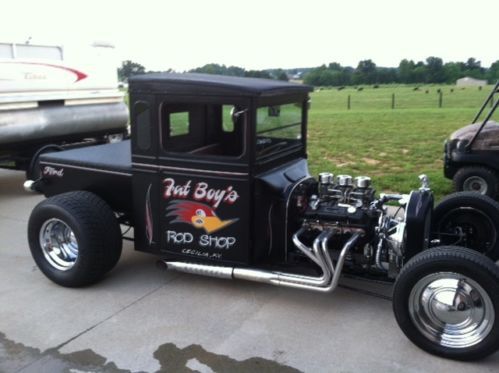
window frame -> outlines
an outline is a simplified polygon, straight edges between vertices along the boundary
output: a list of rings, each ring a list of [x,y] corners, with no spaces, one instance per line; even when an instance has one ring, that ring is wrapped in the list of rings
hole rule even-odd
[[[209,96],[203,97],[195,96],[180,96],[170,97],[166,95],[157,96],[159,141],[158,156],[163,159],[173,159],[177,160],[184,159],[191,161],[196,160],[200,163],[209,163],[248,164],[249,154],[248,144],[250,125],[250,104],[249,100],[231,97],[215,97]],[[165,105],[206,106],[221,106],[222,112],[222,123],[220,123],[221,129],[223,133],[230,134],[235,133],[236,126],[233,131],[225,131],[223,127],[223,106],[234,106],[243,108],[247,110],[241,131],[242,137],[242,153],[236,156],[232,155],[198,154],[194,153],[168,150],[165,140],[164,133],[165,129],[164,120]],[[192,123],[189,123],[189,133],[191,128]],[[184,135],[177,135],[187,137],[189,134]]]
[[[256,103],[254,110],[254,125],[252,146],[254,150],[254,160],[259,164],[264,164],[270,161],[296,153],[302,153],[305,157],[306,151],[306,143],[307,121],[308,97],[304,100],[304,96],[299,96],[295,97],[291,96],[272,100],[261,100]],[[301,108],[301,121],[298,123],[285,126],[283,127],[299,126],[301,135],[300,142],[282,149],[260,156],[258,156],[256,151],[258,135],[257,128],[257,114],[258,110],[264,107],[277,106],[282,106],[288,104],[300,104]]]

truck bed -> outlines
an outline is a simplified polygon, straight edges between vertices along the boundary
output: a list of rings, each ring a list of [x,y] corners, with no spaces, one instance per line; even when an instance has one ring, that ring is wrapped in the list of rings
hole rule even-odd
[[[47,197],[66,192],[78,190],[90,191],[100,196],[116,211],[126,212],[131,211],[132,197],[131,187],[132,179],[131,148],[130,139],[116,143],[92,146],[63,151],[44,154],[40,156],[40,165],[43,181],[42,191]]]
[[[131,147],[130,140],[126,140],[120,142],[93,146],[74,149],[58,152],[47,153],[41,156],[41,163],[62,164],[69,166],[91,168],[97,170],[127,173],[132,174],[131,155]]]

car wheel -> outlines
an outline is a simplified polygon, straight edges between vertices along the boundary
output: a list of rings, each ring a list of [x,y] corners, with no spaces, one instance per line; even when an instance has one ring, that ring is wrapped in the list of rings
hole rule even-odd
[[[484,254],[494,260],[499,260],[499,204],[488,196],[482,195],[472,192],[458,192],[450,195],[444,198],[436,207],[433,212],[432,219],[432,240],[438,240],[440,245],[455,245],[469,248]]]
[[[471,166],[473,167],[464,167],[458,170],[453,179],[455,190],[460,191],[476,192],[483,195],[487,195],[493,198],[498,198],[499,178],[495,171],[485,167]]]
[[[37,265],[46,276],[57,284],[68,287],[76,287],[88,285],[96,282],[115,266],[121,254],[122,247],[121,230],[112,210],[102,199],[93,193],[82,191],[77,191],[63,194],[48,198],[37,205],[32,212],[28,224],[28,239],[31,253]]]
[[[419,347],[433,354],[459,360],[475,360],[490,355],[499,349],[499,268],[489,259],[469,249],[448,246],[434,248],[420,253],[411,259],[403,268],[394,286],[393,301],[393,310],[398,324],[406,336]]]

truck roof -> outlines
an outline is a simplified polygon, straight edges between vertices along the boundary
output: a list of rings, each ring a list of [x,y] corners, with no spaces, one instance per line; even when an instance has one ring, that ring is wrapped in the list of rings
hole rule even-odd
[[[135,76],[129,79],[129,90],[135,92],[141,92],[162,93],[172,95],[193,95],[226,96],[246,96],[264,97],[292,94],[305,94],[313,90],[312,86],[269,79],[237,77],[207,74],[189,73],[155,73]]]

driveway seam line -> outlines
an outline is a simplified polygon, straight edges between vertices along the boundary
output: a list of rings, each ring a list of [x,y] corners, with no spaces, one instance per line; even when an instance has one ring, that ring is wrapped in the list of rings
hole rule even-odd
[[[179,272],[178,275],[174,277],[160,286],[152,290],[128,304],[123,307],[102,320],[98,322],[65,341],[58,345],[54,347],[48,349],[43,352],[40,358],[22,367],[16,371],[18,373],[23,371],[47,357],[47,354],[49,354],[53,351],[57,351],[67,345],[81,336],[89,332],[97,327],[101,325],[113,317],[124,311],[128,309],[139,302],[177,279],[183,275]]]
[[[74,336],[70,338],[66,341],[53,348],[54,350],[58,350],[70,343],[76,339],[90,331],[99,326],[113,317],[126,310],[152,294],[159,290],[179,277],[180,276],[175,276],[175,277],[158,287],[152,290],[140,297],[130,303],[104,319],[86,329]]]

